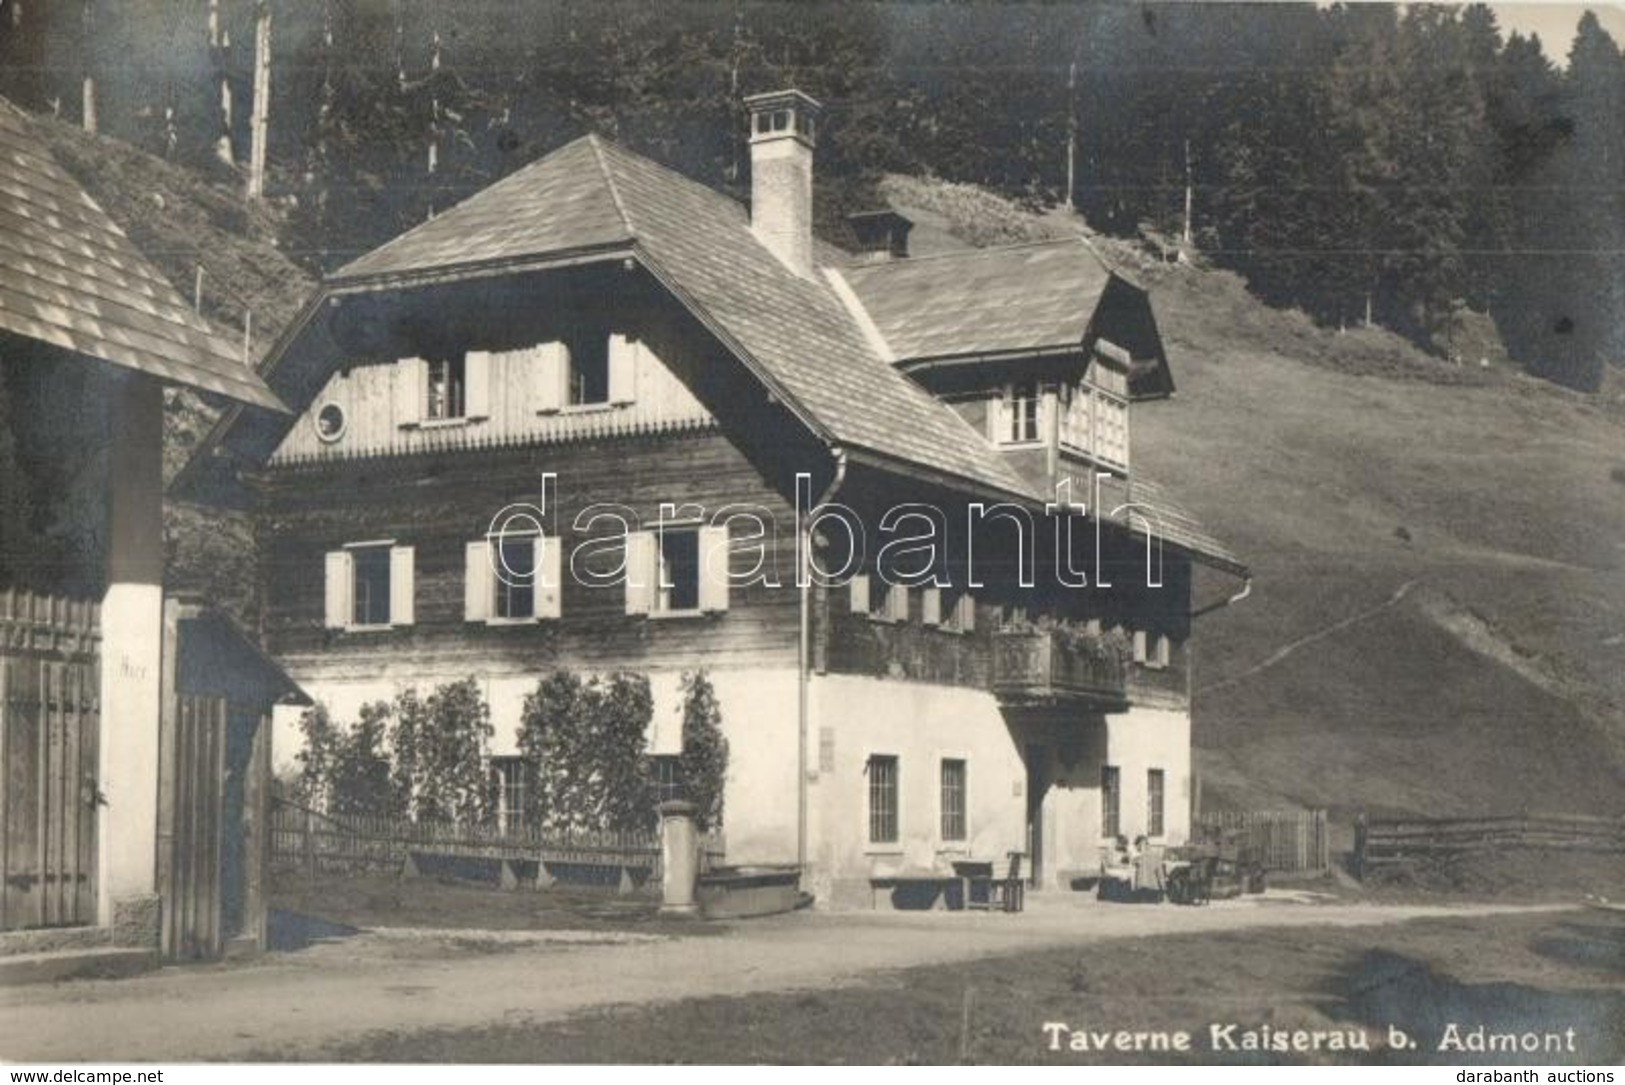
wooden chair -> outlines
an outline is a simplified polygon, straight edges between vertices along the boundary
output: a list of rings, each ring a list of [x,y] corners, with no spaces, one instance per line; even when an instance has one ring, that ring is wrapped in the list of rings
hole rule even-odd
[[[993,879],[989,882],[988,905],[990,909],[997,906],[1007,913],[1019,912],[1023,910],[1025,884],[1022,878],[1021,869],[1024,853],[1017,851],[1008,852],[1009,865],[1006,877]]]

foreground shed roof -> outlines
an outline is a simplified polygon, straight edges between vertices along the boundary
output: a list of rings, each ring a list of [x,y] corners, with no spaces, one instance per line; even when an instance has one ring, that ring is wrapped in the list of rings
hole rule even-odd
[[[175,383],[211,392],[247,404],[283,412],[284,406],[234,348],[189,307],[165,277],[142,256],[121,229],[55,160],[30,130],[27,116],[0,98],[0,329]]]

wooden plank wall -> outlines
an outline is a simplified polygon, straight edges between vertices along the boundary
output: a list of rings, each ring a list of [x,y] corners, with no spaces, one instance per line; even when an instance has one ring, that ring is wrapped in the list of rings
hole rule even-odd
[[[556,667],[790,666],[796,661],[799,597],[794,585],[794,510],[723,435],[708,433],[352,463],[330,468],[278,472],[269,493],[264,533],[267,648],[303,680],[374,677],[405,680],[425,673],[529,674]],[[561,619],[516,626],[492,626],[464,621],[465,544],[483,536],[493,516],[510,503],[540,501],[543,472],[557,473],[554,507],[568,556],[596,536],[602,541],[585,561],[592,569],[611,570],[622,560],[614,523],[601,523],[590,536],[570,530],[575,518],[588,505],[609,500],[623,504],[652,526],[663,502],[697,504],[709,514],[731,503],[748,502],[764,506],[777,523],[777,536],[765,545],[782,587],[734,586],[725,613],[672,621],[626,616],[624,587],[583,585],[565,569]],[[324,625],[323,554],[351,542],[386,538],[415,547],[415,625],[355,635],[330,631]],[[735,568],[749,568],[752,555],[735,552]]]

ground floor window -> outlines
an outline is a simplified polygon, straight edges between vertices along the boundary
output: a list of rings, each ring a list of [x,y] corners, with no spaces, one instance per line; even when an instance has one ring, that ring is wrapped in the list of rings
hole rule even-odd
[[[491,758],[491,771],[497,827],[506,834],[522,831],[527,825],[527,764],[523,758],[507,756]]]
[[[1147,783],[1148,804],[1147,819],[1147,836],[1158,837],[1164,835],[1165,811],[1165,774],[1163,769],[1154,768],[1148,770]]]
[[[941,837],[943,841],[962,841],[966,839],[966,764],[965,760],[945,759],[941,763]]]
[[[869,758],[867,765],[868,788],[869,842],[875,844],[897,843],[899,837],[899,825],[898,758],[890,755],[874,755]]]
[[[1120,770],[1118,766],[1106,765],[1101,768],[1101,793],[1102,801],[1101,834],[1104,839],[1113,840],[1121,833],[1120,810]]]

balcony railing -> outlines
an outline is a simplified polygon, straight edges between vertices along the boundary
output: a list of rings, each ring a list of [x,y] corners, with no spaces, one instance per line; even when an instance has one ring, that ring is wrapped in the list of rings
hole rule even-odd
[[[1106,711],[1122,711],[1128,707],[1125,654],[1105,637],[1063,629],[999,630],[993,636],[993,691],[1002,701],[1014,704],[1076,701]]]

